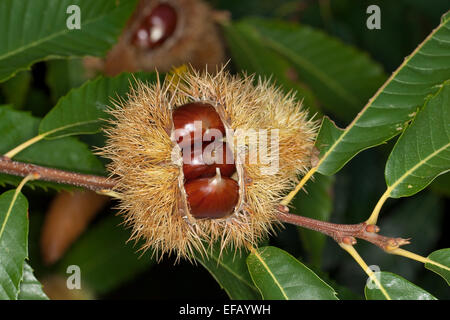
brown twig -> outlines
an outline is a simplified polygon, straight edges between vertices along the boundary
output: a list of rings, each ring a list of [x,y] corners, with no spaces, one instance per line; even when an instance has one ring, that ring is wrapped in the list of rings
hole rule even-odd
[[[286,206],[280,205],[278,215],[278,219],[283,222],[292,224],[320,232],[333,238],[336,242],[351,245],[356,244],[356,238],[362,239],[372,243],[386,251],[392,250],[409,243],[408,239],[387,237],[377,234],[379,228],[375,225],[368,224],[365,222],[357,224],[338,224],[327,222],[289,213]],[[20,176],[26,176],[30,174],[36,175],[37,179],[82,187],[92,190],[97,191],[111,190],[116,184],[116,180],[99,176],[75,173],[52,168],[48,168],[31,164],[14,161],[4,156],[0,156],[0,173],[5,173]]]
[[[379,228],[375,225],[370,225],[364,222],[357,224],[337,224],[318,220],[294,214],[287,213],[285,207],[281,207],[278,214],[278,219],[283,222],[293,224],[302,227],[320,232],[333,238],[336,242],[351,245],[356,244],[356,238],[365,240],[377,246],[386,251],[392,250],[409,243],[408,239],[387,237],[378,234]]]
[[[19,176],[26,176],[30,174],[37,175],[39,180],[49,181],[64,184],[68,184],[86,188],[94,191],[109,190],[113,188],[117,183],[112,179],[100,176],[83,174],[72,172],[51,168],[44,167],[32,164],[13,161],[7,157],[3,156],[0,156],[0,173],[4,173]]]

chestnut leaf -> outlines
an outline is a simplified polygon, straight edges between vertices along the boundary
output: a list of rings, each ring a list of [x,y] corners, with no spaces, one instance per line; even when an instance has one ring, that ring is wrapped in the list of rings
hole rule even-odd
[[[370,59],[367,55],[316,29],[303,25],[268,19],[248,18],[234,24],[233,29],[228,28],[228,37],[233,57],[238,62],[239,66],[249,71],[268,76],[273,74],[280,83],[298,91],[300,96],[306,91],[303,87],[307,86],[322,105],[325,111],[330,112],[344,120],[351,120],[362,107],[367,100],[385,80],[385,76],[380,65]],[[258,52],[258,54],[248,54],[248,52]],[[309,107],[307,98],[304,103]],[[313,107],[312,114],[316,111]]]
[[[81,87],[73,89],[66,95],[60,99],[56,105],[42,120],[39,126],[39,134],[43,135],[47,138],[58,138],[71,135],[86,134],[92,134],[100,131],[101,126],[105,124],[104,120],[110,117],[106,110],[108,106],[112,107],[112,99],[116,99],[119,97],[125,98],[126,93],[130,91],[130,83],[133,83],[133,74],[124,73],[113,78],[105,77],[101,77],[85,82]],[[146,81],[155,81],[157,76],[153,73],[135,73],[134,78]]]
[[[428,259],[432,260],[438,263],[447,267],[448,268],[450,268],[450,248],[445,248],[447,249],[443,249],[435,251],[428,256]],[[426,262],[425,267],[430,270],[433,271],[443,277],[446,281],[449,286],[450,284],[450,271],[438,266],[437,266],[433,264],[427,263]]]
[[[255,73],[259,76],[264,76],[273,80],[275,84],[280,85],[287,93],[291,90],[295,91],[298,98],[303,100],[303,104],[307,107],[311,114],[320,113],[318,100],[302,80],[298,78],[295,70],[291,67],[291,63],[284,57],[267,47],[264,41],[261,40],[251,25],[243,21],[241,22],[227,24],[223,26],[224,33],[229,47],[232,58],[232,63],[237,66],[240,70],[244,70],[250,74]],[[258,54],[252,54],[252,52],[258,52]]]
[[[88,0],[2,0],[0,4],[0,44],[0,82],[4,81],[13,76],[20,70],[29,69],[32,64],[39,61],[55,58],[90,55],[99,56],[106,54],[107,50],[116,42],[119,35],[128,18],[136,5],[137,0],[121,1],[99,0],[94,1]],[[73,13],[67,13],[68,7],[76,4],[80,10],[80,29],[69,29],[66,23]]]
[[[412,119],[417,111],[424,103],[427,96],[438,91],[442,83],[450,78],[450,60],[447,55],[450,50],[450,15],[448,14],[442,18],[441,24],[419,45],[369,101],[354,120],[344,129],[338,128],[328,117],[324,117],[316,142],[316,146],[320,151],[318,166],[318,172],[328,175],[332,175],[338,171],[351,159],[361,151],[380,144],[401,133],[406,128],[406,123]]]
[[[253,283],[246,265],[246,259],[248,255],[248,252],[244,250],[240,251],[236,251],[232,248],[224,249],[220,255],[220,243],[216,243],[213,250],[207,249],[207,252],[213,252],[208,256],[197,254],[195,259],[202,264],[211,274],[219,284],[226,292],[230,299],[237,300],[256,300],[261,299],[261,297],[258,290]]]
[[[25,260],[28,256],[28,230],[29,226],[27,214],[28,212],[28,202],[24,195],[20,192],[15,196],[16,190],[10,190],[0,195],[0,299],[17,300],[19,293],[20,283],[22,279]]]
[[[400,137],[394,147],[389,157],[386,165],[385,174],[386,182],[388,186],[388,196],[395,198],[410,196],[420,191],[427,186],[436,176],[450,170],[450,81],[446,81],[441,87],[437,94],[431,98],[417,115],[413,121]]]
[[[288,253],[276,247],[269,246],[256,249],[248,256],[247,261],[248,268],[253,281],[261,293],[264,300],[337,300],[336,293],[333,288],[326,283],[307,267]]]
[[[394,300],[437,300],[435,297],[423,289],[415,285],[402,277],[392,273],[388,272],[384,272],[376,272],[375,274],[391,299]],[[367,300],[386,300],[385,296],[379,288],[373,282],[369,282],[365,288],[365,295]]]
[[[23,269],[23,278],[20,285],[20,289],[18,297],[19,300],[47,300],[49,299],[45,293],[43,292],[41,283],[37,280],[33,273],[33,270],[29,264],[25,261]]]
[[[105,170],[98,158],[94,156],[87,145],[73,137],[66,137],[66,138],[55,140],[42,140],[34,144],[17,154],[13,159],[16,160],[35,164],[45,166],[91,174],[104,174]],[[4,154],[18,145],[32,138],[37,135],[40,118],[32,116],[27,112],[14,110],[7,106],[0,106],[0,134],[2,138],[0,141],[0,154]],[[68,188],[67,186],[49,182],[35,180],[27,183],[27,186],[33,187],[37,186],[45,189],[50,188],[58,190]],[[17,186],[20,182],[21,178],[4,174],[0,174],[0,185],[8,184]]]

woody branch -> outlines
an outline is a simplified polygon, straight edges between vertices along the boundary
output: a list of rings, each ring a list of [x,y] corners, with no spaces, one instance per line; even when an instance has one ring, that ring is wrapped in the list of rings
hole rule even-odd
[[[371,225],[364,222],[357,224],[337,224],[318,220],[294,214],[289,214],[286,206],[280,205],[277,216],[280,221],[320,232],[331,237],[337,242],[352,245],[356,243],[356,238],[365,240],[387,251],[397,248],[402,245],[410,243],[407,239],[386,237],[378,234],[379,228],[375,225]],[[4,173],[23,177],[32,174],[39,180],[49,181],[63,184],[67,184],[85,188],[94,191],[103,191],[112,190],[117,183],[113,178],[109,178],[93,175],[83,174],[45,167],[32,164],[14,161],[9,158],[4,156],[0,156],[0,173]]]

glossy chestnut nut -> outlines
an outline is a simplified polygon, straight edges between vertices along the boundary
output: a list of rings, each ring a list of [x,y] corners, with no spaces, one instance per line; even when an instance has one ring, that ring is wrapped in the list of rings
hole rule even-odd
[[[209,178],[202,178],[190,181],[185,184],[185,190],[187,194],[187,198],[190,208],[190,213],[197,219],[214,219],[223,218],[232,214],[239,198],[239,187],[237,182],[230,178],[220,176],[220,170],[217,169],[218,171],[215,177]]]
[[[194,102],[181,106],[174,110],[173,115],[173,120],[176,140],[180,147],[184,147],[191,144],[200,143],[203,141],[213,141],[224,136],[225,132],[224,126],[218,114],[212,105],[206,103]]]
[[[204,144],[202,148],[192,148],[190,155],[190,157],[184,155],[183,168],[184,176],[187,181],[198,178],[213,177],[216,173],[216,168],[219,168],[222,176],[229,177],[236,171],[233,155],[226,143],[220,143],[214,142],[209,144]]]
[[[134,45],[143,48],[153,49],[166,41],[175,31],[177,23],[177,14],[174,8],[168,4],[163,3],[158,5],[145,17],[143,19],[140,25],[133,35],[132,41]]]

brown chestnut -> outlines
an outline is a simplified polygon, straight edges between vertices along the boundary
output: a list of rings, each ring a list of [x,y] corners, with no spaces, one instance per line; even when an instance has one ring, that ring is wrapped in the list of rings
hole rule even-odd
[[[214,142],[209,144],[204,144],[202,148],[192,148],[192,150],[189,157],[184,157],[183,164],[183,168],[184,176],[187,181],[198,178],[213,177],[216,173],[216,168],[219,168],[222,176],[230,177],[236,170],[233,156],[226,143],[221,143]]]
[[[184,187],[187,194],[187,198],[190,208],[190,212],[196,219],[216,219],[225,217],[232,214],[239,198],[239,187],[237,182],[230,178],[221,176],[219,169],[216,169],[217,173],[215,177],[209,178],[200,178],[186,183]]]
[[[164,3],[158,5],[151,11],[149,15],[145,16],[139,27],[134,33],[132,41],[136,47],[152,49],[162,44],[174,33],[177,23],[177,15],[175,9],[168,4]]]
[[[175,132],[175,137],[178,144],[183,147],[196,143],[200,143],[203,141],[213,141],[222,137],[225,133],[225,128],[218,114],[212,105],[206,103],[196,102],[186,104],[175,109],[173,113],[173,120]]]

